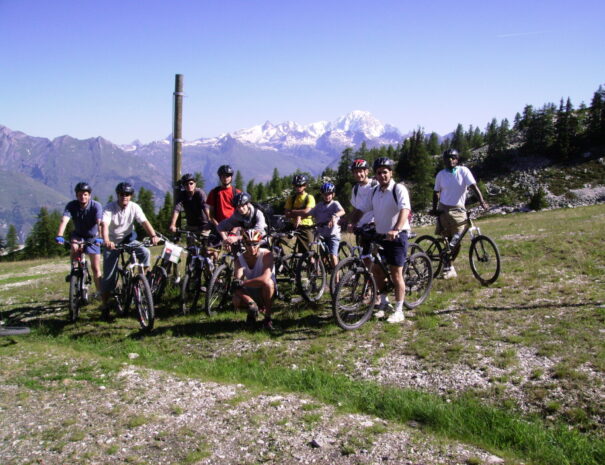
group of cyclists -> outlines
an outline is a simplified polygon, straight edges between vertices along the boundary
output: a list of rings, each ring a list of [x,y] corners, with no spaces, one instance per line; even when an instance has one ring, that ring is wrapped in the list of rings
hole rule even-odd
[[[268,232],[267,220],[261,208],[253,203],[251,195],[238,189],[232,184],[234,171],[229,165],[221,165],[217,172],[221,183],[207,194],[197,184],[194,175],[186,174],[181,177],[181,195],[176,201],[169,228],[172,233],[176,232],[178,218],[184,211],[189,231],[206,234],[210,231],[226,246],[241,240],[245,250],[235,258],[232,293],[233,307],[247,311],[247,322],[253,326],[261,315],[260,327],[272,329],[272,302],[277,292],[274,260],[270,249],[263,246]],[[369,164],[365,159],[355,159],[350,166],[354,183],[350,199],[353,210],[345,223],[346,230],[357,234],[363,260],[374,275],[379,294],[375,303],[375,316],[391,323],[404,323],[403,303],[405,294],[403,271],[408,245],[411,207],[408,189],[393,179],[394,160],[380,156],[372,163],[372,177]],[[117,199],[103,207],[91,197],[92,189],[88,183],[80,182],[75,187],[76,199],[66,205],[56,238],[57,243],[64,243],[63,233],[70,218],[75,224],[70,239],[72,260],[78,251],[79,244],[85,241],[84,252],[89,255],[95,285],[102,302],[103,315],[108,318],[110,297],[115,285],[119,254],[116,244],[128,245],[147,271],[150,266],[150,251],[137,239],[134,227],[135,221],[141,225],[155,246],[159,238],[140,206],[131,200],[135,190],[129,182],[120,182],[115,188]],[[332,265],[336,266],[341,235],[341,225],[345,210],[335,198],[335,185],[327,181],[320,186],[321,201],[317,201],[307,190],[309,179],[304,173],[293,176],[293,193],[286,199],[284,215],[291,229],[296,230],[297,246],[306,251],[314,238],[314,227],[328,250]],[[451,148],[443,153],[444,168],[436,176],[432,212],[439,216],[437,233],[451,239],[464,228],[465,200],[468,186],[472,188],[483,207],[488,208],[469,169],[459,165],[459,153]],[[394,288],[394,305],[389,304],[389,297],[382,291],[385,278],[382,268],[371,265],[369,240],[358,232],[372,225],[380,242]],[[443,277],[452,279],[457,274],[450,263]],[[103,272],[100,265],[101,244],[103,247]]]

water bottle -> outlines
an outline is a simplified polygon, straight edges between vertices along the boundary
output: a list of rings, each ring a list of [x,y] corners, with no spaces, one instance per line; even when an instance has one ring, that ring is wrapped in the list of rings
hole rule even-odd
[[[461,237],[459,233],[457,233],[453,235],[449,244],[450,248],[454,248],[458,245],[460,238]]]

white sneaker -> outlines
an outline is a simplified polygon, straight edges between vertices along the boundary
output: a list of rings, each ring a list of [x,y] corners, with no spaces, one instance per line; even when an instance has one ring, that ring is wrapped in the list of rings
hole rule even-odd
[[[448,269],[450,270],[445,270],[443,275],[443,279],[447,280],[450,279],[454,279],[457,277],[457,273],[454,267],[452,266]]]
[[[378,319],[383,319],[385,316],[385,314],[384,310],[379,310],[374,313],[374,317]]]
[[[403,323],[405,320],[405,316],[403,312],[403,310],[398,310],[391,314],[387,320],[388,323]]]

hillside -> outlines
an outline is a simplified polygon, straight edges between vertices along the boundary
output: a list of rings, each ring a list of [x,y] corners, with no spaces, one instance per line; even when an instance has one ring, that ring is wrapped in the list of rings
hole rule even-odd
[[[0,405],[4,421],[0,423],[0,455],[4,463],[17,464],[24,455],[49,464],[86,462],[105,463],[307,463],[330,464],[391,463],[597,465],[605,462],[605,340],[605,255],[602,232],[605,228],[605,204],[587,207],[491,217],[478,221],[481,231],[497,241],[503,260],[503,274],[492,287],[481,287],[471,276],[464,248],[459,259],[457,281],[436,280],[429,300],[414,311],[408,311],[406,323],[400,326],[372,320],[357,331],[343,332],[333,323],[328,298],[315,308],[301,303],[277,301],[274,333],[248,331],[243,313],[225,312],[211,318],[201,314],[177,316],[178,298],[175,292],[160,306],[157,327],[150,336],[141,336],[134,318],[100,322],[97,304],[85,309],[79,324],[67,324],[65,261],[38,261],[0,264],[0,319],[9,324],[24,322],[32,327],[32,334],[0,345]]]

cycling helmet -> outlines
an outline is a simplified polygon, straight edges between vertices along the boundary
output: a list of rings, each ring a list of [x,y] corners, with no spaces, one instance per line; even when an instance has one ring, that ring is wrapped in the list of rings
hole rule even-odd
[[[323,194],[330,193],[334,193],[335,191],[335,185],[329,182],[325,182],[320,188],[320,192]]]
[[[75,189],[74,189],[76,194],[79,192],[84,191],[90,193],[92,192],[92,189],[90,185],[86,182],[80,182],[76,184]]]
[[[232,176],[234,172],[232,167],[228,165],[221,165],[218,169],[217,173],[219,177],[220,176],[224,176],[226,175],[228,176]]]
[[[355,159],[352,163],[350,168],[352,169],[350,170],[357,169],[367,169],[370,167],[369,166],[366,160],[362,159]]]
[[[298,174],[300,175],[295,175],[293,178],[292,184],[295,186],[302,186],[308,184],[308,179],[306,175],[302,175]]]
[[[235,195],[232,200],[232,205],[235,207],[242,206],[247,204],[251,202],[252,198],[251,195],[245,192],[240,192]]]
[[[393,160],[390,159],[385,157],[379,157],[374,161],[373,165],[373,169],[375,172],[378,168],[383,167],[385,167],[392,171],[394,164]]]
[[[190,173],[185,173],[181,178],[181,184],[184,185],[188,183],[190,181],[196,181],[194,176]]]
[[[249,229],[243,232],[243,241],[247,243],[257,243],[261,241],[262,239],[262,235],[261,231],[254,229]]]
[[[454,158],[459,159],[459,152],[455,149],[451,148],[446,150],[443,152],[443,158]]]
[[[134,194],[134,189],[132,185],[130,183],[126,182],[120,182],[116,187],[115,192],[116,190],[116,194],[126,194],[130,195]]]

